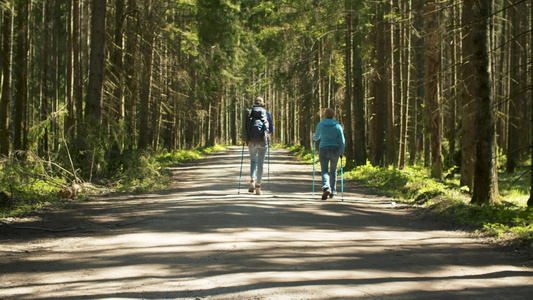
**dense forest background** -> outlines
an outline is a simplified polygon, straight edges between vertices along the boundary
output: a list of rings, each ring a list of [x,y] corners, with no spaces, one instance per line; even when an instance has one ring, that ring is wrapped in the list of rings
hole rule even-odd
[[[472,203],[498,203],[498,170],[513,173],[519,165],[530,164],[533,138],[532,67],[532,3],[525,0],[399,0],[373,1],[351,0],[106,0],[5,0],[0,2],[0,46],[1,88],[0,111],[0,154],[22,160],[35,155],[65,169],[79,170],[76,176],[89,180],[126,167],[129,154],[145,151],[170,151],[195,147],[238,143],[242,110],[257,96],[264,97],[275,122],[274,142],[285,144],[300,144],[309,149],[312,145],[311,137],[325,107],[333,107],[345,131],[347,168],[367,164],[399,168],[422,163],[431,169],[431,176],[438,179],[450,174],[459,174],[462,185],[472,190]]]

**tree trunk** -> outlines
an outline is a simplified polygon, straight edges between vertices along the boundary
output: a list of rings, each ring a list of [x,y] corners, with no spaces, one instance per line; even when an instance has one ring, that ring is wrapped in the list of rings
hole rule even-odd
[[[530,152],[532,158],[533,156],[533,103],[530,103]],[[530,165],[530,197],[528,200],[527,204],[529,207],[533,207],[533,161]],[[533,19],[533,5],[529,5],[530,11],[530,19]],[[529,72],[530,76],[530,81],[533,85],[533,72],[531,71]],[[530,45],[533,45],[533,34],[530,34]]]
[[[80,16],[81,10],[79,1],[73,1],[73,26],[72,30],[73,42],[73,75],[73,91],[75,115],[75,125],[76,129],[74,136],[82,138],[81,134],[83,126],[83,79],[84,81],[82,62],[82,41],[81,20]]]
[[[15,57],[15,79],[16,95],[14,106],[14,118],[13,116],[14,129],[13,146],[14,150],[19,150],[24,151],[28,150],[26,141],[27,139],[28,130],[26,120],[26,114],[28,102],[28,69],[27,65],[28,59],[28,6],[29,4],[25,1],[19,1],[17,4],[17,11],[18,13],[16,18],[17,22],[17,45]]]
[[[364,109],[365,105],[364,89],[363,84],[362,58],[361,49],[363,41],[363,34],[361,34],[358,15],[352,15],[353,21],[353,27],[356,31],[354,35],[352,44],[353,52],[353,62],[352,60],[353,69],[352,73],[353,79],[353,109],[352,116],[353,114],[354,131],[353,135],[354,137],[353,144],[355,164],[356,166],[365,165],[367,160],[366,151],[365,117],[365,113]]]
[[[490,78],[489,35],[490,31],[489,29],[490,19],[492,12],[492,1],[476,0],[474,3],[474,14],[476,22],[473,25],[473,41],[475,46],[474,53],[472,60],[475,73],[476,101],[476,124],[477,128],[476,151],[476,158],[473,197],[471,203],[498,203],[498,181],[496,169],[495,140],[495,128],[492,95],[492,87]]]
[[[42,4],[42,27],[43,25],[42,34],[42,43],[40,69],[40,95],[39,99],[40,111],[39,109],[40,122],[46,122],[49,112],[49,75],[50,51],[50,32],[51,22],[50,5],[49,0],[44,0]],[[38,152],[40,156],[44,156],[48,154],[49,148],[48,140],[49,126],[45,126],[43,135],[39,139]]]
[[[420,149],[424,139],[422,134],[423,130],[422,113],[422,101],[424,93],[424,57],[423,52],[424,44],[424,40],[421,36],[424,24],[423,4],[425,0],[413,0],[412,9],[414,35],[412,35],[412,43],[413,47],[412,56],[412,75],[411,77],[413,82],[411,91],[412,99],[410,107],[412,118],[412,126],[409,127],[409,162],[414,165],[419,157]]]
[[[405,165],[408,137],[408,129],[410,100],[412,96],[411,94],[412,90],[411,85],[412,67],[411,63],[404,64],[411,61],[411,38],[410,23],[402,25],[402,35],[405,45],[402,57],[404,70],[402,83],[403,91],[400,106],[400,123],[399,146],[398,169],[404,169]],[[411,20],[412,16],[411,4],[411,0],[408,0],[404,5],[403,13],[407,20]]]
[[[399,55],[401,50],[399,29],[400,25],[395,20],[393,16],[397,15],[399,13],[398,0],[391,0],[388,4],[391,17],[389,17],[390,26],[387,27],[389,38],[387,38],[387,45],[388,61],[390,61],[388,76],[389,82],[388,81],[389,88],[387,88],[388,93],[387,110],[388,115],[387,120],[387,164],[397,165],[396,149],[397,139],[396,127],[397,123],[397,115],[396,108],[401,97],[400,94],[401,89],[400,72],[401,68],[400,66]]]
[[[124,117],[124,89],[123,85],[124,83],[123,76],[124,72],[123,55],[123,38],[124,34],[123,30],[124,24],[124,0],[116,0],[115,5],[114,39],[114,42],[111,48],[112,49],[111,54],[110,76],[113,83],[113,87],[110,110],[108,126],[111,126],[110,130],[114,136],[112,145],[113,151],[120,152],[123,147],[123,136],[124,138],[122,122]]]
[[[73,7],[74,5],[73,0],[68,0],[67,5],[67,35],[66,68],[66,76],[65,80],[66,88],[66,95],[65,99],[67,108],[67,115],[65,119],[64,132],[69,136],[73,136],[71,130],[73,128],[75,120],[74,99],[74,67],[73,63],[74,49],[75,38],[73,32],[75,26],[74,21]]]
[[[506,171],[510,173],[514,172],[519,159],[520,143],[520,137],[519,133],[520,125],[520,118],[519,113],[521,109],[521,103],[522,93],[520,85],[521,80],[520,72],[521,56],[522,54],[519,35],[520,36],[521,31],[520,24],[520,14],[516,11],[519,9],[515,0],[511,0],[509,4],[512,6],[510,10],[511,37],[510,70],[512,70],[509,75],[510,77],[510,96],[508,117],[507,154]]]
[[[374,166],[384,166],[384,125],[386,122],[385,117],[386,107],[385,102],[387,98],[385,91],[386,88],[384,84],[385,72],[385,49],[383,32],[385,32],[385,28],[383,14],[383,5],[380,3],[376,5],[376,16],[372,19],[373,27],[369,39],[372,47],[371,56],[372,68],[370,76],[370,99],[372,99],[369,104],[370,121],[369,122],[369,138],[370,160]]]
[[[106,0],[93,0],[92,5],[91,33],[90,52],[90,64],[88,88],[86,99],[85,116],[91,127],[92,126],[99,125],[102,121],[103,86],[104,78],[104,69],[106,24]]]
[[[12,12],[10,8],[3,11],[2,28],[2,56],[1,54],[2,62],[2,86],[0,104],[0,155],[9,155],[10,151],[9,130],[9,117],[11,94],[11,44],[12,36],[11,32]]]
[[[154,35],[151,26],[153,20],[151,4],[146,3],[147,18],[143,20],[142,43],[141,50],[143,59],[142,60],[142,66],[143,70],[141,74],[140,102],[139,119],[139,143],[138,145],[139,149],[146,150],[152,139],[150,138],[151,132],[149,120],[150,110],[150,99],[152,84],[153,51],[154,45]]]
[[[431,155],[431,177],[441,179],[443,175],[442,150],[442,132],[440,100],[438,85],[440,78],[439,60],[440,54],[439,17],[440,12],[436,0],[426,2],[426,25],[425,29],[426,39],[426,78],[424,95],[426,100],[427,110],[426,118],[429,118],[430,124],[429,132],[431,133],[430,143]]]
[[[352,70],[353,72],[352,63],[352,33],[354,29],[352,26],[353,10],[352,1],[348,0],[345,0],[345,10],[346,14],[345,21],[346,30],[345,39],[345,79],[346,89],[343,108],[344,112],[343,113],[343,125],[345,136],[345,141],[346,145],[345,150],[345,154],[348,167],[351,167],[354,157],[353,148],[352,116],[353,98],[352,79],[353,81]]]
[[[462,133],[461,148],[462,152],[461,173],[461,186],[467,186],[471,191],[473,188],[476,151],[475,141],[476,137],[475,114],[475,104],[474,100],[476,97],[473,82],[474,74],[471,60],[473,56],[474,48],[474,44],[472,36],[472,23],[474,22],[473,13],[473,5],[475,0],[468,0],[463,2],[462,23],[462,48],[461,79],[460,85],[462,88],[460,92],[462,119]]]
[[[127,25],[124,59],[124,84],[125,88],[124,99],[124,105],[125,109],[124,114],[126,126],[126,149],[133,149],[136,144],[136,116],[137,98],[138,91],[136,65],[137,43],[137,39],[138,17],[136,0],[128,0],[126,18]]]

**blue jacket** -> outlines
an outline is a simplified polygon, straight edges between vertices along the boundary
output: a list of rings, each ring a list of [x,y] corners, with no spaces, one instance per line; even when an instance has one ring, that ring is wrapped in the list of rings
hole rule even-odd
[[[336,120],[326,118],[321,121],[317,126],[316,131],[314,135],[314,141],[321,140],[320,144],[320,148],[331,146],[335,146],[340,148],[340,154],[344,154],[345,148],[345,140],[342,127]]]

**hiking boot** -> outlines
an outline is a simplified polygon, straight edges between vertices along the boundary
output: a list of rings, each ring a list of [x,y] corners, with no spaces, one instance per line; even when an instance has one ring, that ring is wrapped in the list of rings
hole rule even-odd
[[[329,193],[329,198],[333,198],[334,196],[334,194],[332,192],[330,195]]]
[[[259,185],[255,187],[256,195],[262,195],[261,186]]]
[[[323,190],[322,199],[322,200],[326,200],[329,195],[332,195],[330,190],[331,189],[327,188]]]
[[[251,193],[253,193],[255,189],[255,182],[253,181],[250,182],[249,191]]]

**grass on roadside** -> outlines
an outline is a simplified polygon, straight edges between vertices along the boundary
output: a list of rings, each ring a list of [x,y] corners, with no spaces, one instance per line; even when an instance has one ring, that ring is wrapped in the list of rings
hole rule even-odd
[[[147,152],[126,154],[122,157],[122,162],[110,177],[98,178],[98,184],[73,183],[71,179],[65,175],[61,166],[55,163],[45,163],[31,156],[22,162],[14,157],[5,158],[0,161],[0,218],[19,216],[65,200],[59,195],[61,190],[74,185],[83,187],[77,190],[77,200],[85,200],[90,195],[96,193],[143,193],[167,188],[171,181],[170,173],[166,170],[169,166],[202,158],[213,152],[225,150],[224,146],[216,145],[212,147],[201,147],[190,150],[179,150],[171,152],[151,153]]]

